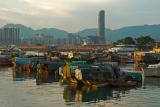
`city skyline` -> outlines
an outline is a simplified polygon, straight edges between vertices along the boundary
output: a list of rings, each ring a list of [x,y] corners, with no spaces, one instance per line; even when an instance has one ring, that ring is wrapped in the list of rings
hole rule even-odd
[[[86,0],[57,0],[59,1],[53,0],[13,0],[6,0],[4,1],[0,0],[0,26],[4,26],[2,25],[9,23],[14,23],[23,24],[31,27],[36,29],[41,28],[47,27],[58,28],[71,32],[76,32],[86,28],[98,28],[97,23],[97,15],[100,10],[104,10],[107,14],[105,25],[107,25],[107,28],[115,29],[127,26],[137,25],[152,24],[159,24],[160,20],[159,9],[160,1],[156,0],[140,0],[142,1],[136,0]]]

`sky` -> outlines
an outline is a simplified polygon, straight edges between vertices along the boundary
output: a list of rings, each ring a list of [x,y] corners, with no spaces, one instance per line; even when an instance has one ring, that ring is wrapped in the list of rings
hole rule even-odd
[[[121,27],[137,25],[152,24],[160,24],[160,0],[0,0],[0,26],[2,26],[8,23],[22,24],[26,25],[35,29],[44,28],[55,28],[62,29],[69,32],[73,33],[87,28],[97,28],[98,24],[98,12],[101,10],[105,10],[106,16],[106,20],[105,24],[107,28],[114,29],[121,28]]]

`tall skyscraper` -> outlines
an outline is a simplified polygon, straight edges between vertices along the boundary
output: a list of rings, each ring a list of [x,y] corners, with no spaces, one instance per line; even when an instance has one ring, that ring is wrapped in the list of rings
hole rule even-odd
[[[106,11],[102,10],[99,12],[98,19],[98,30],[97,35],[99,38],[99,43],[101,44],[105,44],[106,40],[105,42],[105,12]]]

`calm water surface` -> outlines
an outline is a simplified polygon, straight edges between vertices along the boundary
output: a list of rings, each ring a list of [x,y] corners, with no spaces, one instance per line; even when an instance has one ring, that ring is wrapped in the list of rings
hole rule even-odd
[[[36,86],[36,80],[34,79],[24,79],[17,81],[13,81],[12,70],[11,68],[0,68],[0,107],[76,107],[129,107],[160,107],[160,79],[158,78],[149,78],[145,79],[145,83],[144,86],[138,88],[126,89],[115,89],[109,87],[105,88],[97,89],[92,89],[86,88],[88,87],[77,88],[73,86],[66,86],[62,85],[61,86],[59,82],[48,84]]]

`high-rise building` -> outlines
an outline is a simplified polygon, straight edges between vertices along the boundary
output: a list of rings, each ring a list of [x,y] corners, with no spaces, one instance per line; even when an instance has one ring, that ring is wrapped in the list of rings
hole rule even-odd
[[[54,44],[54,37],[49,35],[46,35],[42,33],[36,33],[36,35],[35,33],[31,39],[31,44],[42,44],[49,45]]]
[[[1,28],[0,31],[0,42],[1,44],[10,45],[14,44],[15,45],[19,44],[19,42],[20,38],[19,40],[20,30],[17,28]]]
[[[97,35],[99,38],[99,44],[105,44],[105,12],[106,11],[102,10],[99,12],[98,19],[98,30]]]

